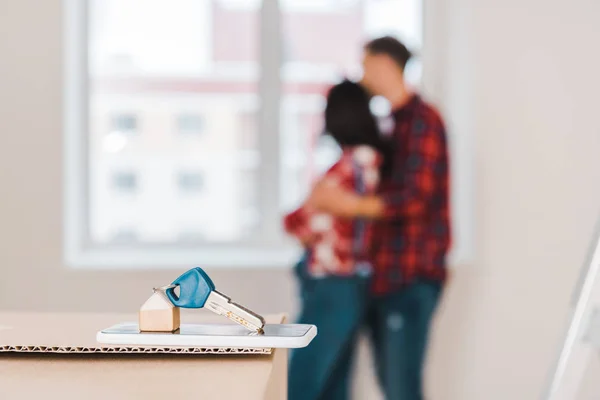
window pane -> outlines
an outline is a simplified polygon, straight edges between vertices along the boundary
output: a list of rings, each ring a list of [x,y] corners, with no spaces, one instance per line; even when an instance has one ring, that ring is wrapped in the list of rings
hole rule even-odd
[[[420,50],[422,17],[421,12],[422,0],[323,0],[319,1],[289,0],[279,0],[281,6],[284,56],[282,74],[284,80],[281,113],[281,150],[282,154],[281,197],[281,209],[286,210],[296,206],[305,196],[312,180],[336,159],[339,151],[331,141],[321,136],[323,129],[322,115],[325,105],[325,94],[330,85],[344,77],[360,78],[362,49],[366,41],[377,36],[390,35],[397,37],[413,50]],[[407,68],[407,77],[414,84],[418,84],[420,77],[420,65],[418,59]]]
[[[219,0],[89,0],[89,54],[88,221],[90,239],[94,244],[115,243],[167,243],[230,242],[256,236],[258,212],[257,195],[259,157],[257,149],[258,75],[259,1],[247,2]]]
[[[135,173],[129,172],[118,172],[113,175],[113,190],[124,193],[135,192],[137,188],[137,177]]]
[[[183,172],[178,174],[178,181],[177,181],[180,192],[193,194],[194,193],[202,193],[204,186],[204,178],[202,172]]]
[[[203,130],[204,126],[204,121],[201,115],[197,114],[183,114],[178,116],[177,121],[177,129],[179,133],[184,134],[201,134]]]
[[[111,132],[122,135],[135,134],[137,131],[137,119],[136,115],[130,114],[119,113],[119,114],[114,115],[112,119]]]

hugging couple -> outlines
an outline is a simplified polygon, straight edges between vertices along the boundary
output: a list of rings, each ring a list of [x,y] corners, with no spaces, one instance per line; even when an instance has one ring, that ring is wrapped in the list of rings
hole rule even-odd
[[[301,289],[301,311],[298,323],[316,324],[319,333],[308,347],[294,351],[290,359],[288,393],[290,400],[349,399],[351,365],[359,331],[365,328],[370,335],[378,381],[387,400],[423,400],[423,372],[430,326],[446,277],[446,255],[450,246],[449,175],[447,139],[443,122],[437,111],[406,85],[404,70],[412,54],[401,42],[391,37],[382,37],[369,42],[364,46],[363,77],[360,84],[345,80],[329,89],[325,114],[325,130],[341,147],[342,153],[339,159],[318,181],[301,207],[284,218],[285,230],[302,242],[307,251],[296,267]],[[390,135],[383,136],[369,107],[371,96],[384,96],[391,105],[394,126]]]

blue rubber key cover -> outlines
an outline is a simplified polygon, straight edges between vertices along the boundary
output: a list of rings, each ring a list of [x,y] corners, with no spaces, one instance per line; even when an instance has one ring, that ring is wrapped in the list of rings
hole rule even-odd
[[[206,273],[201,268],[197,267],[187,271],[171,283],[174,285],[178,285],[180,289],[179,297],[177,296],[173,288],[166,290],[166,293],[170,301],[176,306],[182,308],[202,308],[204,305],[210,293],[215,289],[215,285]]]

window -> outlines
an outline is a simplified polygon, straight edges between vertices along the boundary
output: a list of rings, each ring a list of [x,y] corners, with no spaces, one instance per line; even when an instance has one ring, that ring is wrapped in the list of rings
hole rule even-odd
[[[179,236],[179,240],[184,243],[189,243],[193,244],[206,239],[204,232],[192,228],[188,230],[185,229],[180,232]]]
[[[111,239],[112,243],[117,244],[128,244],[136,242],[138,238],[137,232],[132,228],[117,228],[113,235]]]
[[[204,188],[204,181],[202,173],[194,172],[183,172],[178,175],[178,180],[177,180],[180,192],[185,193],[196,193],[201,192]]]
[[[137,133],[137,119],[135,115],[131,114],[118,114],[113,116],[111,126],[111,132],[119,133],[125,135],[131,135]]]
[[[67,0],[67,137],[67,261],[74,266],[163,266],[187,264],[238,266],[290,265],[299,252],[294,242],[282,233],[281,216],[304,199],[313,178],[337,157],[337,149],[321,135],[325,90],[342,76],[359,77],[362,45],[371,37],[387,34],[397,35],[416,51],[421,48],[422,0],[131,0]],[[126,224],[135,237],[128,247],[114,248],[114,235]],[[415,85],[420,82],[420,60],[415,61],[408,72]],[[110,178],[117,193],[106,192],[106,180]],[[189,135],[201,135],[203,140],[189,140]],[[122,168],[135,168],[135,175]],[[135,196],[118,195],[135,192]]]
[[[201,115],[197,114],[182,114],[177,117],[177,129],[179,133],[184,134],[189,134],[193,135],[202,134],[204,127],[204,121]]]
[[[115,191],[123,193],[128,193],[135,192],[137,188],[137,177],[135,173],[127,172],[118,172],[113,175],[112,180],[112,184]]]

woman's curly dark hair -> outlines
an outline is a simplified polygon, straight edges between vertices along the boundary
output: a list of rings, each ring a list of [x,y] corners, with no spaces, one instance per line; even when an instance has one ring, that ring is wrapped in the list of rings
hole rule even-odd
[[[383,157],[382,173],[388,173],[390,165],[390,143],[381,136],[377,121],[370,108],[370,97],[367,91],[359,84],[346,79],[340,83],[333,86],[328,92],[325,113],[325,133],[329,135],[337,142],[340,147],[364,145],[370,146],[380,152]]]

